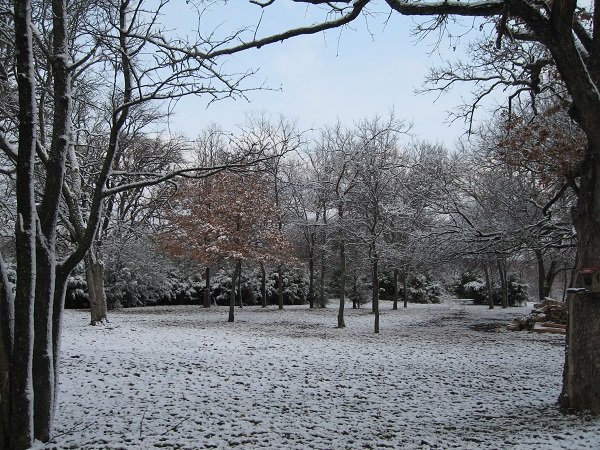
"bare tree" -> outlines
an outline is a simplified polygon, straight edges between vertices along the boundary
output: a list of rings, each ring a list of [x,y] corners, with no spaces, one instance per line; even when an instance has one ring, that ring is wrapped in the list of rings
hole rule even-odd
[[[392,113],[388,118],[383,119],[378,117],[372,120],[366,120],[357,124],[355,132],[356,136],[356,152],[354,160],[356,167],[356,186],[350,194],[350,221],[354,224],[350,228],[362,247],[366,248],[370,265],[372,288],[372,308],[374,315],[374,333],[380,332],[379,296],[379,270],[380,262],[385,260],[388,242],[384,237],[393,228],[394,210],[397,205],[395,183],[399,168],[402,164],[399,145],[399,135],[406,131],[406,126],[396,120]]]

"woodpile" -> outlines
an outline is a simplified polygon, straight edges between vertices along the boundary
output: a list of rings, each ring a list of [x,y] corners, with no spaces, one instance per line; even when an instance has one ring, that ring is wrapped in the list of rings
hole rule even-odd
[[[510,331],[519,331],[524,330],[542,333],[546,333],[565,334],[568,317],[567,303],[547,298],[540,303],[534,304],[534,308],[529,315],[523,318],[518,318],[514,320],[512,324],[507,327]]]

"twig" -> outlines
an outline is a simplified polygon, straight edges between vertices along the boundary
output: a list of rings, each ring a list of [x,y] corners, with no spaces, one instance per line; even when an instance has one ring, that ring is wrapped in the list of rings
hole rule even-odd
[[[168,429],[164,432],[159,435],[162,436],[170,432],[170,431],[174,431],[184,422],[190,419],[188,418],[184,418],[172,427]]]
[[[145,409],[142,416],[141,421],[140,419],[139,436],[140,440],[142,439],[143,421],[145,417],[147,410],[148,409]]]
[[[55,439],[61,436],[65,435],[70,434],[76,430],[80,425],[84,423],[85,422],[78,422],[80,423],[76,423],[73,427],[69,429],[64,432],[54,435],[46,444],[51,444],[56,442]],[[93,422],[91,422],[79,430],[76,431],[82,431],[88,428],[92,425]]]

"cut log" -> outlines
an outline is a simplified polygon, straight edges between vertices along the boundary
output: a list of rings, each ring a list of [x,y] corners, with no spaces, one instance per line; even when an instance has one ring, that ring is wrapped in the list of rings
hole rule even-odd
[[[540,325],[544,327],[559,328],[564,330],[566,329],[566,325],[560,323],[550,322],[544,322]]]
[[[539,323],[535,323],[533,328],[532,330],[533,332],[542,333],[562,334],[566,334],[565,333],[566,330],[564,328],[560,328],[549,326],[543,326],[543,324]]]

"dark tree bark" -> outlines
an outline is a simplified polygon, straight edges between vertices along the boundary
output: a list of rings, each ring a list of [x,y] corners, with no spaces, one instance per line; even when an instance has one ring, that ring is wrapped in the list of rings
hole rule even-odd
[[[538,298],[541,302],[546,297],[545,290],[545,264],[543,254],[540,249],[535,249],[535,254],[537,266],[538,276],[537,274],[538,282]]]
[[[358,283],[358,276],[354,271],[352,281],[352,309],[359,309],[358,292],[357,281]]]
[[[497,258],[497,264],[501,285],[501,289],[502,307],[507,309],[508,305],[508,283],[506,269],[506,260],[502,258]]]
[[[406,270],[403,273],[403,307],[407,309],[408,295],[407,282],[407,278],[408,274]]]
[[[398,281],[399,271],[396,267],[394,270],[394,293],[393,310],[397,310],[398,308],[399,293],[398,286]]]
[[[379,289],[378,266],[378,258],[376,254],[372,262],[372,298],[374,318],[374,332],[379,334],[380,330],[380,325],[379,302]]]
[[[11,357],[10,385],[11,420],[9,444],[8,448],[20,450],[29,448],[33,442],[33,388],[32,371],[34,332],[34,307],[36,272],[36,209],[34,193],[34,178],[35,150],[37,135],[37,110],[35,94],[32,37],[30,29],[31,9],[31,0],[14,0],[15,46],[19,104],[19,128],[16,193],[17,201],[17,216],[15,233],[16,241],[17,282],[14,309],[14,345]]]
[[[325,296],[325,247],[327,243],[327,238],[324,232],[322,247],[320,255],[320,267],[319,290],[319,294],[320,308],[325,308],[327,302]],[[323,205],[323,224],[327,227],[327,212],[326,207],[327,206]]]
[[[8,448],[9,443],[11,415],[10,369],[11,356],[13,351],[14,333],[13,325],[14,323],[14,302],[12,286],[8,279],[6,264],[0,252],[0,399],[4,399],[0,404],[0,448]]]
[[[545,262],[543,252],[539,249],[535,249],[535,254],[538,272],[538,299],[541,301],[550,296],[555,278],[558,272],[557,267],[557,263],[555,259],[551,260],[548,270],[545,269]]]
[[[67,288],[68,277],[71,271],[66,269],[61,264],[56,267],[54,298],[53,303],[52,325],[54,369],[54,411],[59,406],[57,401],[59,390],[60,358],[60,354],[62,329],[62,320],[64,309],[64,305]]]
[[[260,263],[261,273],[261,294],[262,300],[261,298],[263,308],[266,308],[267,304],[266,291],[266,270],[263,262]]]
[[[568,299],[569,319],[563,389],[559,400],[563,407],[579,411],[588,410],[600,415],[600,346],[600,296],[598,292],[587,295],[573,295]],[[578,256],[576,272],[578,274],[586,267],[600,267],[600,175],[600,151],[595,149],[589,152],[588,160],[583,164],[579,197],[577,205],[573,212],[574,223],[578,237]],[[582,286],[581,276],[576,275],[575,286]]]
[[[319,282],[319,304],[320,308],[326,308],[325,287],[325,258],[322,252],[321,259],[320,271]]]
[[[484,271],[486,283],[486,289],[488,293],[488,301],[489,309],[494,309],[493,292],[492,284],[491,282],[490,275],[490,271],[487,264],[488,263],[484,264]]]
[[[56,284],[56,232],[59,208],[66,169],[66,161],[71,133],[71,77],[68,58],[67,4],[65,0],[53,0],[52,5],[53,29],[52,34],[53,50],[52,65],[54,96],[52,134],[50,150],[45,164],[46,176],[42,200],[38,210],[40,232],[36,240],[36,287],[34,321],[33,383],[34,391],[34,438],[46,443],[51,437],[56,394],[54,345],[53,318]]]
[[[309,251],[309,290],[308,292],[309,308],[312,309],[314,308],[314,250],[314,236],[313,239],[313,245]]]
[[[35,306],[34,314],[35,324],[35,333],[33,359],[34,414],[34,431],[35,438],[46,443],[51,437],[54,394],[54,366],[52,335],[52,309],[55,287],[55,274],[56,262],[54,256],[45,245],[38,243],[36,255],[37,269]]]
[[[232,277],[231,289],[230,294],[230,298],[229,311],[228,322],[234,322],[235,318],[235,310],[236,288],[236,281],[241,271],[241,260],[236,260],[234,270]]]
[[[210,268],[207,266],[205,269],[205,286],[203,296],[204,308],[210,308]]]
[[[543,292],[544,297],[550,297],[554,283],[554,281],[559,271],[557,269],[557,263],[555,259],[550,262],[550,266],[546,272],[546,275],[544,279]]]
[[[90,324],[95,325],[107,322],[107,311],[106,296],[104,288],[104,269],[103,264],[96,259],[92,254],[91,248],[84,258],[85,271],[90,307],[91,319]]]
[[[600,414],[600,388],[597,383],[600,378],[600,349],[597,344],[600,340],[600,322],[589,321],[588,317],[600,317],[600,294],[594,293],[592,294],[582,294],[571,296],[568,302],[569,323],[567,328],[568,348],[566,359],[563,388],[560,399],[561,405],[567,409],[584,410],[590,411],[594,414]]]
[[[283,280],[282,265],[279,265],[278,270],[278,309],[282,310],[283,308]]]
[[[238,292],[239,304],[239,308],[242,309],[243,307],[242,288],[241,282],[242,278],[242,266],[240,261],[240,268],[238,276],[238,282],[237,280],[238,286]]]
[[[345,300],[346,282],[346,274],[347,270],[345,246],[345,242],[342,238],[340,241],[340,281],[339,300],[338,317],[337,315],[338,323],[337,328],[345,328],[344,313]]]

